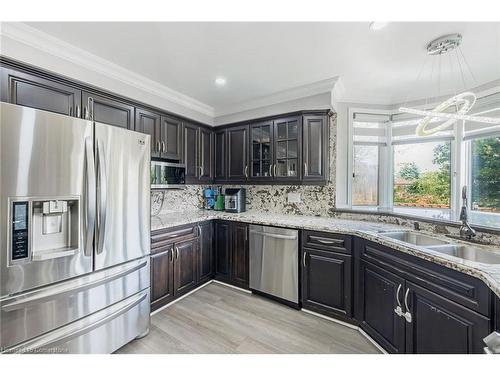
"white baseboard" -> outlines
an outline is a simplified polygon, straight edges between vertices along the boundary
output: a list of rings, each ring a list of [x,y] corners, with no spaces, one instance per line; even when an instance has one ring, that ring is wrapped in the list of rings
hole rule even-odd
[[[368,340],[382,353],[384,354],[388,354],[388,352],[384,349],[370,336],[363,330],[359,327],[358,326],[358,331]]]
[[[252,291],[235,286],[224,282],[222,282],[218,280],[213,279],[211,282],[220,284],[225,286],[230,287],[237,290],[250,294],[252,294]]]
[[[174,304],[187,297],[193,293],[208,285],[214,281],[215,280],[210,280],[196,288],[189,292],[185,294],[180,297],[156,310],[149,315],[152,316],[170,306]]]
[[[347,327],[356,330],[358,330],[358,327],[352,324],[333,318],[329,317],[319,313],[305,309],[301,309],[301,311],[306,313],[309,314],[325,319]]]

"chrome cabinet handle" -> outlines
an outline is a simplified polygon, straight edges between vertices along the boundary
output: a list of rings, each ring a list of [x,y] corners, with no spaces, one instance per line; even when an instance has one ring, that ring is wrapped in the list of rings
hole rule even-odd
[[[273,176],[276,177],[277,175],[276,170],[276,166],[278,165],[274,164],[273,165]]]
[[[161,152],[161,143],[162,142],[158,141],[156,143],[156,152],[159,153]]]
[[[198,236],[201,236],[202,230],[201,225],[198,224],[197,226],[198,228]]]
[[[106,213],[107,209],[106,205],[107,201],[107,179],[105,159],[103,142],[100,138],[97,142],[98,175],[98,184],[97,184],[99,192],[98,209],[99,214],[97,223],[98,241],[97,254],[102,253],[104,248],[104,238],[106,230]]]
[[[344,240],[336,239],[324,240],[317,236],[312,236],[312,235],[308,237],[313,241],[320,242],[318,243],[329,245],[333,245],[335,244],[342,245],[344,244]]]
[[[308,174],[308,167],[307,162],[304,162],[304,175],[307,176]]]
[[[84,256],[92,256],[92,251],[95,227],[95,218],[96,196],[95,186],[96,186],[95,166],[92,137],[86,137],[85,140],[86,165],[87,169],[87,180],[86,203],[86,224],[87,228],[85,241]]]
[[[305,269],[306,266],[306,254],[307,254],[304,250],[303,257],[303,265]]]
[[[173,262],[173,258],[174,260],[173,255],[174,249],[171,249],[170,252],[170,262]]]
[[[76,107],[75,113],[76,117],[80,118],[81,116],[81,112],[80,107],[78,104]]]
[[[161,150],[162,152],[166,152],[165,142],[163,141],[161,141],[161,147],[162,145]]]
[[[174,259],[178,260],[179,256],[179,250],[177,246],[175,248],[176,254],[176,258]]]
[[[246,179],[248,179],[248,165],[246,165],[244,169],[244,174]]]
[[[270,164],[269,167],[269,171],[268,172],[270,177],[272,177],[272,164]]]
[[[400,317],[401,317],[404,315],[401,304],[399,295],[402,287],[401,283],[400,285],[399,283],[396,294],[397,306],[394,310],[395,313]]]
[[[406,311],[404,314],[404,316],[407,322],[410,323],[412,322],[412,315],[408,306],[408,297],[410,289],[408,288],[406,291],[404,299],[405,307]]]

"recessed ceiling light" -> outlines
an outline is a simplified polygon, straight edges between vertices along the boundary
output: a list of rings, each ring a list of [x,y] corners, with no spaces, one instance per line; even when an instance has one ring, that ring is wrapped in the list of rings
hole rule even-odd
[[[370,30],[377,31],[382,29],[388,25],[388,22],[383,22],[373,21],[375,22],[370,22],[369,26]]]
[[[226,83],[226,79],[222,77],[217,77],[215,80],[215,84],[218,86],[224,86]]]

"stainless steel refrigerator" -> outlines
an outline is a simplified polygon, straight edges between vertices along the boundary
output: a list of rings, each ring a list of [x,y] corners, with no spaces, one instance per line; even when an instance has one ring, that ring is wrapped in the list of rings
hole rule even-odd
[[[0,104],[0,352],[71,353],[110,353],[137,337],[147,334],[149,328],[150,244],[150,136],[112,126],[5,103]]]

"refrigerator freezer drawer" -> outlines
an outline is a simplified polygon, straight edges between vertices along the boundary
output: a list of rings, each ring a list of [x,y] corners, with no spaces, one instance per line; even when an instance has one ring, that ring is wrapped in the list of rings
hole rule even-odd
[[[150,273],[149,256],[141,259],[133,261],[114,267],[77,278],[6,298],[0,299],[0,347],[4,350],[29,340],[94,313],[150,287]]]
[[[102,354],[111,353],[130,341],[148,331],[150,319],[150,313],[149,288],[140,292],[104,309],[94,313],[82,319],[43,335],[11,349],[10,352],[19,353],[46,353],[50,354],[67,353]]]

